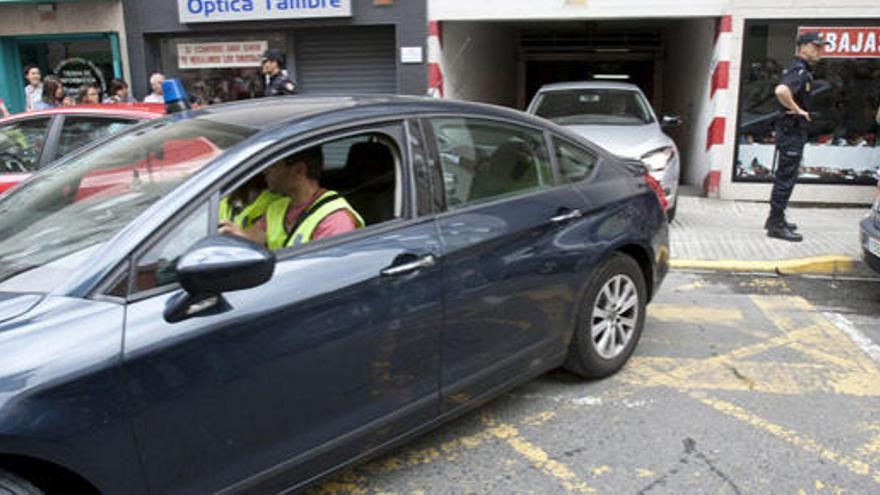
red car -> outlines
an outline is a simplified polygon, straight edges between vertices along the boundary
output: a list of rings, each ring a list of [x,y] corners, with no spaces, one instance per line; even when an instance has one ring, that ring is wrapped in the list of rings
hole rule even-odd
[[[17,114],[0,120],[0,194],[28,177],[34,172],[83,145],[142,121],[162,117],[165,113],[164,104],[107,104],[103,105],[84,105]]]

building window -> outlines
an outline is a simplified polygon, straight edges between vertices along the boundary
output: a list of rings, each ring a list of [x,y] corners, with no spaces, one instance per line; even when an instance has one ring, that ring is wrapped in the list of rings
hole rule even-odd
[[[814,118],[809,130],[809,141],[805,149],[799,180],[804,183],[874,184],[880,168],[880,147],[878,143],[878,125],[875,119],[880,101],[880,52],[849,52],[845,54],[838,51],[823,59],[814,70],[813,99]],[[782,107],[777,101],[774,91],[783,70],[792,63],[799,27],[846,27],[849,23],[845,21],[809,21],[752,21],[747,23],[745,32],[737,139],[737,152],[734,167],[734,181],[771,182],[774,169],[775,143],[773,124],[782,113]],[[865,22],[848,30],[880,33],[880,26],[865,30]],[[858,33],[853,33],[852,46],[856,45]]]
[[[287,55],[283,69],[291,72],[293,65],[293,50],[287,34],[275,32],[237,33],[233,35],[189,37],[167,37],[160,40],[161,62],[161,72],[168,78],[179,78],[194,104],[207,105],[263,96],[264,78],[261,72],[260,59],[263,52],[270,47]]]

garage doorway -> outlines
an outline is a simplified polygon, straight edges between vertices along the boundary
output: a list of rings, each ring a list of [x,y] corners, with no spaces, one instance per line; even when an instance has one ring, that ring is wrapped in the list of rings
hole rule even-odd
[[[659,63],[651,56],[626,57],[624,53],[617,56],[602,55],[584,56],[545,56],[537,55],[529,56],[525,61],[525,88],[522,108],[525,108],[542,86],[552,83],[597,80],[613,80],[635,84],[641,88],[651,102],[659,101],[656,79],[658,75],[657,67]]]

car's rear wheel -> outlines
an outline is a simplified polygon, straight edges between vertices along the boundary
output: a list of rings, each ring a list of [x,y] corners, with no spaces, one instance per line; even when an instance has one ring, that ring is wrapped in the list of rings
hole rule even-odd
[[[565,366],[569,370],[588,378],[599,378],[609,376],[621,368],[629,358],[638,342],[644,325],[647,299],[646,285],[639,265],[633,258],[616,252],[596,270],[587,289]]]
[[[0,495],[43,495],[44,492],[29,482],[11,473],[4,471],[0,471]]]

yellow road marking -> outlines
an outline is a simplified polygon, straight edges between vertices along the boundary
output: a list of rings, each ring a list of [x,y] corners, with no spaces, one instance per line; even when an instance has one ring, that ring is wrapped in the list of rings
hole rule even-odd
[[[516,452],[531,462],[535,467],[556,479],[567,492],[586,493],[595,493],[595,490],[582,481],[565,465],[555,460],[551,459],[547,453],[521,436],[515,427],[502,423],[498,423],[488,415],[483,414],[483,422],[488,427],[488,432],[497,438],[503,440]]]
[[[685,305],[667,304],[652,304],[648,309],[648,316],[654,319],[665,322],[678,322],[696,324],[700,323],[735,327],[741,325],[743,320],[743,314],[739,309],[733,308],[708,308]]]
[[[872,474],[870,465],[860,460],[826,448],[814,439],[804,436],[790,429],[763,419],[732,403],[712,398],[704,394],[692,393],[691,396],[700,402],[711,407],[717,411],[757,428],[801,449],[814,454],[825,460],[836,464],[859,476],[868,476]],[[880,476],[880,472],[875,472],[874,477]]]

